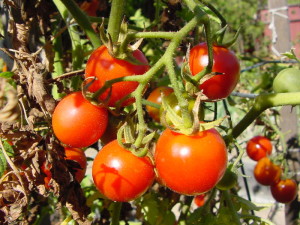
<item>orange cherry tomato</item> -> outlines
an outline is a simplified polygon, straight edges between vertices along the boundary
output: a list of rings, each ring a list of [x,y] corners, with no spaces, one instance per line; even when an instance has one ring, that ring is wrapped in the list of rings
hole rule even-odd
[[[281,172],[282,172],[281,168],[273,163],[268,157],[263,157],[265,158],[260,159],[256,165],[254,169],[254,176],[258,183],[259,183],[266,186],[271,185],[279,181],[281,176]]]

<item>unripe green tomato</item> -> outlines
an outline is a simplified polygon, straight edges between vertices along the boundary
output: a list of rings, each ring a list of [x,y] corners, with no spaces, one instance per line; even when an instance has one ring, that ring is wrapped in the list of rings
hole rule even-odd
[[[295,68],[287,68],[280,71],[275,78],[273,82],[273,90],[278,93],[295,92],[300,92],[300,70]]]
[[[178,116],[181,116],[181,112],[180,107],[178,103],[178,101],[175,94],[173,93],[172,93],[167,96],[164,96],[163,98],[166,103],[173,109]],[[195,99],[189,98],[189,97],[184,95],[185,98],[186,96],[188,103],[188,110],[192,116],[192,111],[195,103]],[[167,111],[165,115],[165,119],[168,125],[172,125],[172,124],[168,110]],[[160,121],[162,121],[162,117],[165,110],[165,109],[162,104],[162,106],[160,108]]]
[[[229,169],[227,168],[225,173],[221,180],[217,183],[216,188],[218,188],[220,190],[228,190],[232,188],[236,185],[238,176],[237,178],[237,176],[236,173],[235,173]]]

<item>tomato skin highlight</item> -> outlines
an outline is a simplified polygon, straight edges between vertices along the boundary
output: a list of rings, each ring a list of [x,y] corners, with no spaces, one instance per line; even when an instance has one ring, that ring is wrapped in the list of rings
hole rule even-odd
[[[296,198],[297,194],[297,183],[292,179],[284,179],[286,180],[281,180],[278,182],[272,185],[271,186],[271,192],[273,197],[277,202],[284,203],[288,203],[292,201]]]
[[[200,132],[192,136],[189,136],[174,132],[167,128],[161,135],[157,143],[154,157],[157,171],[159,178],[163,184],[172,190],[181,194],[188,195],[198,195],[206,192],[210,190],[215,186],[225,173],[227,165],[227,153],[226,146],[222,137],[215,129],[211,129]]]
[[[174,92],[175,91],[171,88],[166,86],[163,86],[155,88],[152,92],[151,90],[151,92],[147,99],[149,101],[158,104],[162,105],[162,97],[161,93],[163,93],[163,96],[167,96]],[[160,109],[155,108],[148,105],[147,104],[146,109],[150,117],[157,122],[160,122]]]
[[[256,136],[252,138],[247,142],[246,150],[249,157],[253,160],[257,161],[267,156],[271,155],[272,151],[272,144],[269,139],[263,136]]]
[[[110,55],[107,48],[103,44],[93,52],[90,56],[87,62],[86,67],[85,74],[85,78],[91,77],[95,77],[97,78],[92,84],[89,88],[89,91],[94,92],[102,87],[106,81],[117,78],[128,76],[139,75],[143,74],[149,70],[148,62],[145,56],[140,50],[136,50],[132,53],[135,58],[143,64],[141,65],[135,65],[127,61],[114,58]],[[111,94],[109,99],[108,106],[115,106],[117,101],[121,99],[134,91],[137,87],[139,83],[134,81],[121,81],[123,82],[118,82],[112,85]],[[122,102],[121,106],[125,106],[130,104],[134,102],[134,98],[130,98]],[[108,96],[110,91],[108,88],[100,97],[101,100],[105,100]]]
[[[100,192],[101,193],[108,198],[114,201],[127,202],[135,199],[142,195],[152,184],[155,178],[154,166],[149,157],[137,157],[130,152],[119,145],[117,140],[114,140],[103,147],[98,153],[94,160],[92,168],[92,174],[95,185]]]
[[[65,155],[66,155],[65,159],[68,160],[72,160],[78,163],[81,168],[73,168],[75,171],[75,179],[80,183],[83,179],[85,176],[87,165],[87,159],[85,155],[84,151],[78,148],[72,148],[66,147],[65,150]]]
[[[240,76],[240,65],[238,59],[234,53],[228,49],[224,47],[218,46],[213,46],[214,63],[213,65],[212,72],[216,72],[225,73],[222,75],[217,75],[209,79],[198,87],[203,90],[203,92],[210,100],[214,100],[228,97],[233,90],[236,86]],[[190,52],[189,62],[192,75],[195,75],[203,70],[207,66],[208,62],[208,49],[206,43],[200,43],[192,48]]]
[[[254,169],[254,176],[257,182],[263,185],[268,186],[273,184],[279,181],[282,173],[281,168],[273,163],[268,157],[263,157],[265,158],[260,159],[256,165]]]
[[[107,126],[108,118],[108,113],[105,108],[96,106],[92,104],[87,100],[83,96],[81,92],[75,92],[68,95],[60,101],[56,107],[52,116],[52,125],[54,133],[59,140],[63,143],[71,147],[79,148],[86,147],[94,143],[101,137],[105,130]]]

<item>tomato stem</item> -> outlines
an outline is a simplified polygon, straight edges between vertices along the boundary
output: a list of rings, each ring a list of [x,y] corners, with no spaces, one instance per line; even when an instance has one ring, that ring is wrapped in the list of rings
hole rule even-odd
[[[107,32],[111,35],[112,40],[115,44],[118,40],[118,36],[119,37],[121,23],[124,15],[125,1],[126,0],[113,0],[112,3],[109,19]]]
[[[241,225],[240,219],[238,213],[237,215],[237,211],[234,206],[232,202],[231,195],[229,192],[229,190],[224,190],[226,191],[222,191],[223,196],[224,195],[226,203],[228,204],[228,206],[232,213],[231,214],[235,222],[235,224],[240,225]]]
[[[113,202],[112,205],[113,203],[113,207],[111,219],[111,225],[119,225],[119,222],[122,205],[122,202]]]
[[[294,92],[292,93],[279,93],[263,94],[256,97],[253,106],[237,125],[234,126],[231,133],[232,137],[237,138],[255,119],[265,110],[272,107],[288,105],[296,105],[300,104],[300,92]]]

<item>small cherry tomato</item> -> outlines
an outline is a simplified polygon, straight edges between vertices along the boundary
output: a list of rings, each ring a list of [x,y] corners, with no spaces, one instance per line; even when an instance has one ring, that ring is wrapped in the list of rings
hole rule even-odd
[[[94,160],[92,168],[92,174],[95,185],[100,192],[101,193],[108,198],[114,201],[127,202],[135,199],[142,195],[152,184],[155,178],[154,166],[149,157],[140,157],[136,156],[129,151],[120,146],[117,140],[114,140],[103,147],[98,153]]]
[[[282,70],[281,70],[275,78],[273,82],[273,87],[274,91],[278,93],[295,92],[300,92],[300,70],[295,68],[287,68]]]
[[[212,189],[224,175],[227,164],[227,152],[225,143],[222,137],[215,129],[211,129],[200,132],[190,136],[174,132],[167,128],[160,136],[156,145],[155,154],[154,156],[157,173],[162,183],[172,190],[181,194],[190,195],[198,195],[206,192]]]
[[[272,185],[271,186],[271,192],[273,197],[277,202],[284,203],[288,203],[292,201],[296,198],[298,189],[297,187],[297,183],[292,179],[284,179],[286,180],[281,180],[278,182]]]
[[[237,174],[230,170],[231,169],[226,169],[226,171],[224,175],[221,180],[217,183],[216,188],[220,189],[221,190],[228,190],[234,187],[237,183],[237,178],[238,180]]]
[[[195,199],[193,200],[195,204],[197,207],[201,207],[205,204],[205,200],[206,194],[199,194],[201,195],[197,195],[193,198]]]
[[[217,75],[211,78],[203,83],[199,87],[203,92],[210,100],[214,100],[218,99],[225,98],[230,95],[230,94],[236,86],[240,76],[240,66],[239,61],[235,54],[227,48],[219,46],[213,46],[213,59],[214,61],[212,71],[217,72],[224,73],[221,75]],[[189,62],[192,75],[195,75],[203,70],[208,64],[208,48],[206,43],[200,43],[192,48],[190,52]]]
[[[59,102],[54,111],[52,118],[52,125],[54,133],[59,140],[63,143],[67,145],[72,147],[79,148],[86,147],[94,143],[101,137],[105,130],[107,126],[108,118],[108,113],[106,109],[102,107],[99,107],[94,105],[84,98],[81,92],[75,92],[68,95]]]
[[[257,182],[263,185],[265,185],[267,186],[277,182],[280,180],[281,174],[282,171],[280,167],[274,164],[268,157],[264,157],[258,161],[254,169],[254,176]]]
[[[86,64],[85,77],[93,77],[97,78],[92,84],[89,88],[89,91],[94,92],[101,88],[105,83],[107,81],[117,78],[129,76],[139,75],[143,74],[149,70],[148,62],[146,58],[142,52],[136,49],[132,54],[135,59],[141,62],[141,65],[133,64],[124,60],[117,59],[112,57],[109,53],[107,48],[103,45],[96,49],[90,56]],[[111,90],[106,90],[100,97],[101,100],[105,100],[109,96],[109,106],[116,106],[116,102],[120,100],[124,97],[133,92],[137,87],[139,83],[134,81],[124,81],[113,84]],[[124,101],[121,106],[125,106],[130,104],[134,102],[133,97]]]
[[[80,168],[72,168],[75,172],[75,176],[76,180],[80,183],[83,179],[85,175],[87,166],[87,159],[83,150],[76,148],[72,148],[66,147],[65,150],[65,155],[66,155],[65,159],[74,161],[79,164]]]
[[[169,87],[165,86],[161,86],[154,89],[150,94],[147,99],[148,101],[161,105],[162,103],[162,94],[163,92],[163,96],[167,96],[173,93],[173,89]],[[147,104],[146,109],[148,113],[151,118],[158,122],[160,122],[160,110],[151,106],[148,105]]]
[[[247,142],[246,150],[249,157],[253,160],[257,161],[264,157],[266,157],[270,155],[272,151],[272,145],[271,141],[267,138],[263,136],[256,136],[252,138]]]

